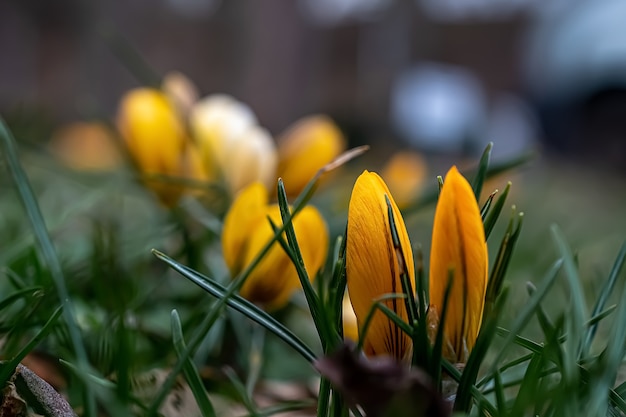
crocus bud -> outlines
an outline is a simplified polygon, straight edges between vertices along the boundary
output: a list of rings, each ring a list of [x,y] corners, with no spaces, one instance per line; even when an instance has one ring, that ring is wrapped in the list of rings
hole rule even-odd
[[[349,205],[346,250],[346,273],[348,290],[360,330],[375,300],[386,294],[403,292],[401,277],[403,271],[407,274],[413,288],[415,288],[415,276],[413,258],[409,239],[404,222],[391,194],[382,179],[375,173],[364,171],[359,177],[354,185]],[[388,355],[400,360],[406,359],[412,351],[411,339],[381,311],[376,311],[365,337],[363,347],[365,354],[373,356]],[[394,298],[382,302],[406,322],[408,316],[404,300],[400,298]],[[394,246],[388,211],[387,198],[390,202],[400,245],[401,259]]]
[[[247,187],[238,194],[225,218],[222,236],[222,245],[225,261],[229,268],[233,277],[249,266],[274,235],[268,217],[277,225],[282,225],[278,204],[268,205],[268,190],[258,181]],[[254,269],[240,289],[240,294],[247,299],[263,306],[269,310],[278,309],[286,304],[294,291],[300,288],[300,282],[295,268],[290,259],[278,242],[274,242],[269,251]],[[320,213],[312,206],[307,206],[293,217],[293,224],[296,236],[309,277],[313,279],[323,265],[328,249],[328,233],[326,224]]]
[[[269,132],[259,126],[255,116],[249,107],[229,96],[223,95],[213,95],[198,102],[191,112],[190,124],[200,148],[203,160],[216,166],[218,171],[228,184],[230,190],[233,194],[254,181],[258,180],[269,186],[274,184],[277,159],[275,146]]]
[[[328,117],[320,115],[316,116],[310,116],[299,120],[278,138],[279,149],[278,176],[282,178],[288,195],[298,195],[320,168],[329,163],[344,151],[346,147],[346,141],[338,128]]]
[[[446,343],[444,354],[451,361],[465,363],[475,343],[481,324],[488,277],[488,257],[483,224],[476,198],[468,181],[458,171],[454,165],[446,175],[435,212],[430,260],[430,298],[431,308],[435,314],[440,314],[444,299],[444,295],[450,273],[453,278],[444,325],[444,332]]]

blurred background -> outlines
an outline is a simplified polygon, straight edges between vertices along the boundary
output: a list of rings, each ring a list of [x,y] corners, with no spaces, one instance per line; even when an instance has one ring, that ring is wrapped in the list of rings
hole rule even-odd
[[[493,141],[496,162],[531,151],[535,156],[532,162],[494,185],[501,188],[507,179],[513,178],[516,203],[528,214],[524,236],[529,246],[548,235],[547,224],[559,222],[575,245],[591,246],[601,253],[616,247],[624,236],[624,174],[626,170],[626,39],[622,23],[626,18],[626,4],[621,1],[588,2],[572,0],[264,0],[130,0],[123,3],[73,0],[7,0],[0,2],[0,110],[21,143],[36,147],[46,143],[56,128],[68,122],[87,119],[112,120],[122,93],[139,85],[157,85],[170,70],[182,71],[197,85],[202,95],[225,92],[248,104],[271,134],[278,134],[299,117],[322,112],[333,118],[346,135],[351,147],[366,143],[376,147],[365,159],[379,164],[396,149],[414,149],[427,156],[430,180],[445,172],[442,164],[475,162],[487,143]]]

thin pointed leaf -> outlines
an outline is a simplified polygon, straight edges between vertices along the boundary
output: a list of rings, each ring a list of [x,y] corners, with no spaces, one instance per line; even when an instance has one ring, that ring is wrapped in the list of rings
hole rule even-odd
[[[413,288],[408,275],[407,264],[406,258],[402,250],[393,212],[393,208],[389,197],[385,194],[385,198],[388,210],[389,226],[390,229],[396,257],[398,258],[402,288],[403,292],[406,296],[405,301],[405,307],[407,311],[408,319],[410,324],[413,325],[417,320],[419,313],[415,299],[415,289]]]
[[[250,319],[264,327],[285,342],[309,362],[313,362],[316,358],[315,354],[311,351],[309,347],[287,328],[271,316],[249,301],[237,295],[231,294],[226,300],[227,305],[243,314]],[[205,276],[177,262],[166,255],[155,250],[153,252],[157,258],[161,260],[183,276],[188,279],[213,296],[219,299],[223,299],[227,294],[227,288]]]
[[[233,369],[229,367],[225,367],[223,371],[231,383],[241,401],[251,415],[257,416],[256,406],[253,401],[248,395],[248,392],[244,384],[242,383]]]
[[[75,316],[73,304],[69,295],[59,259],[47,229],[46,224],[27,176],[19,160],[16,143],[11,133],[6,126],[4,121],[0,116],[0,139],[3,145],[5,158],[15,185],[38,242],[39,253],[48,267],[58,296],[63,308],[63,317],[67,327],[73,349],[78,361],[78,366],[85,370],[90,368],[89,363],[79,327]],[[85,414],[92,417],[96,417],[96,406],[93,394],[88,385],[85,394]]]
[[[521,331],[529,322],[539,304],[553,284],[562,265],[563,261],[559,259],[552,266],[546,275],[541,281],[537,289],[525,304],[510,327],[510,330],[506,336],[500,350],[494,359],[490,368],[487,374],[491,374],[494,370],[502,358],[508,346],[515,341]]]
[[[361,350],[370,325],[376,310],[379,310],[385,314],[395,324],[404,332],[410,336],[412,333],[412,327],[408,324],[392,310],[382,303],[382,301],[399,298],[404,298],[405,294],[386,294],[375,299],[370,308],[362,326],[359,330],[359,341],[356,348],[357,350]]]
[[[493,142],[490,142],[486,147],[483,153],[479,162],[478,169],[477,173],[472,182],[472,188],[476,197],[477,201],[480,199],[480,194],[481,194],[484,182],[487,175],[491,153],[493,146]]]
[[[592,311],[592,316],[598,315],[604,308],[611,294],[612,294],[618,278],[626,259],[626,243],[624,243],[621,248],[615,261],[608,278],[605,283]],[[597,330],[597,324],[595,323],[588,327],[583,346],[583,355],[586,355],[589,351]]]
[[[484,220],[485,238],[488,239],[499,217],[504,206],[504,204],[507,198],[512,184],[508,182],[504,190],[500,195],[491,209]]]
[[[216,417],[215,411],[196,368],[188,356],[184,361],[183,372],[190,388],[202,414],[203,417]],[[171,328],[174,347],[178,357],[186,350],[186,346],[183,335],[179,316],[175,308],[171,313]]]
[[[339,341],[333,338],[333,334],[329,329],[325,314],[322,310],[322,305],[313,288],[307,271],[302,256],[297,240],[292,222],[286,222],[290,217],[291,213],[287,199],[286,193],[282,179],[278,179],[278,201],[281,217],[285,226],[285,231],[288,245],[291,250],[290,256],[295,267],[310,311],[320,339],[325,352],[330,348],[334,347]],[[279,242],[283,239],[281,235]]]
[[[10,360],[2,364],[0,370],[0,385],[4,386],[14,372],[16,368],[23,359],[46,337],[59,317],[62,313],[62,308],[60,305],[54,312],[37,334],[24,346],[17,355]]]
[[[559,228],[553,224],[551,231],[555,240],[557,247],[564,262],[564,272],[570,291],[571,302],[570,317],[566,324],[568,336],[564,346],[564,365],[563,372],[566,382],[574,384],[577,377],[576,369],[572,365],[579,357],[581,353],[583,338],[583,328],[579,325],[585,322],[585,318],[588,317],[586,306],[580,280],[574,258]]]
[[[505,288],[502,292],[491,314],[482,324],[474,347],[471,352],[463,372],[459,385],[453,409],[459,411],[469,412],[471,408],[471,388],[475,386],[476,380],[480,367],[495,336],[497,331],[497,324],[508,295],[508,290]]]
[[[498,192],[497,188],[489,195],[486,201],[480,211],[482,221],[484,222],[487,215],[488,214],[492,204],[493,200]]]

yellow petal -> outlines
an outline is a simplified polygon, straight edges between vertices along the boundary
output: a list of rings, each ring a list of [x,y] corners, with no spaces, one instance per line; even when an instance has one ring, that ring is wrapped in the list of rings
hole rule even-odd
[[[164,94],[156,90],[147,88],[140,88],[128,92],[121,100],[118,115],[118,126],[132,156],[143,173],[152,174],[178,175],[180,171],[180,160],[186,140],[183,127],[173,107]]]
[[[390,293],[403,293],[400,275],[402,267],[394,246],[390,229],[386,196],[390,199],[402,251],[411,284],[415,289],[413,256],[409,239],[403,219],[386,185],[377,174],[365,171],[357,180],[354,186],[349,206],[347,235],[346,262],[347,284],[350,297],[360,329],[375,299]],[[368,330],[364,345],[364,352],[369,355],[387,354],[399,359],[405,358],[411,351],[410,338],[406,335],[381,312],[377,311]],[[386,305],[403,319],[408,320],[404,300],[398,298],[386,301]]]
[[[381,175],[392,192],[399,207],[405,207],[417,198],[426,175],[426,164],[423,157],[418,152],[402,151],[393,155],[385,165],[382,170]]]
[[[226,264],[230,268],[232,276],[238,274],[244,266],[243,263],[246,256],[246,248],[251,233],[256,228],[258,224],[265,221],[266,209],[268,201],[268,193],[264,185],[259,182],[255,182],[241,191],[233,202],[229,211],[225,217],[222,234],[222,242],[223,254]]]
[[[453,271],[454,276],[445,323],[445,335],[457,354],[455,360],[464,362],[474,345],[481,323],[488,276],[487,272],[488,262],[484,230],[478,205],[471,186],[454,165],[446,175],[437,206],[434,221],[430,263],[430,304],[440,311],[442,304],[449,272]]]
[[[279,140],[279,157],[278,176],[282,178],[288,195],[297,195],[320,168],[330,162],[345,150],[346,145],[345,140],[339,129],[327,116],[310,116],[299,121],[282,134]]]
[[[147,176],[160,175],[175,177],[181,177],[184,173],[184,154],[187,141],[183,125],[179,119],[174,107],[164,94],[157,90],[146,88],[139,88],[129,92],[122,98],[119,108],[117,120],[118,127],[130,153],[139,170]],[[149,179],[144,182],[160,197],[162,202],[168,206],[174,205],[184,190],[179,184],[174,184],[161,180]]]

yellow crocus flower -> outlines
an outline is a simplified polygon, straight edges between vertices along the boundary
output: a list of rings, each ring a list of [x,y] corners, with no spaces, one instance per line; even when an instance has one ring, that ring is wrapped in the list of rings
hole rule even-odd
[[[158,175],[173,177],[180,179],[181,177],[202,180],[206,180],[206,172],[194,162],[198,159],[194,153],[198,151],[187,139],[184,127],[176,112],[174,107],[164,94],[157,90],[148,88],[139,88],[130,91],[122,99],[120,103],[117,120],[118,127],[130,154],[139,170],[147,177]],[[162,180],[149,178],[144,181],[159,197],[166,206],[173,206],[186,188],[180,184],[168,183],[166,178]]]
[[[288,195],[298,195],[319,169],[333,160],[345,150],[346,142],[341,132],[335,124],[326,116],[318,115],[304,118],[299,120],[278,138],[278,176],[282,178]]]
[[[233,195],[246,186],[257,180],[269,187],[275,184],[277,159],[276,147],[272,138],[267,130],[258,125],[256,117],[250,108],[243,103],[227,95],[218,94],[204,98],[195,104],[190,114],[190,126],[202,152],[202,158],[210,166],[216,166],[218,172],[226,181]]]
[[[435,213],[430,260],[430,303],[436,314],[440,314],[449,274],[453,273],[453,281],[444,326],[446,345],[444,355],[450,360],[460,363],[466,362],[473,347],[481,325],[488,274],[488,257],[483,224],[476,198],[468,181],[458,171],[454,165],[446,175]]]
[[[346,270],[348,290],[360,330],[374,301],[383,295],[393,293],[398,294],[402,293],[401,274],[405,269],[413,288],[415,288],[415,275],[412,251],[405,225],[400,212],[383,180],[375,173],[364,171],[357,180],[354,186],[349,205],[346,250]],[[377,311],[374,315],[363,344],[364,352],[368,355],[389,355],[399,360],[408,358],[412,350],[411,339],[381,312]],[[406,322],[408,318],[404,299],[394,298],[383,302]],[[390,201],[400,244],[401,257],[394,245],[391,233],[386,196]]]
[[[274,232],[269,224],[268,217],[277,225],[282,225],[279,207],[275,204],[269,205],[268,191],[262,183],[255,182],[241,191],[234,201],[225,218],[222,236],[222,245],[225,261],[234,277],[251,263],[262,249],[273,236]],[[240,289],[240,293],[244,298],[262,305],[269,310],[280,308],[286,304],[294,291],[301,287],[295,267],[279,243],[275,242],[266,255],[254,269]],[[328,248],[328,233],[326,223],[317,209],[311,206],[306,206],[293,218],[293,224],[306,269],[310,279],[314,279],[324,262]]]

